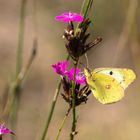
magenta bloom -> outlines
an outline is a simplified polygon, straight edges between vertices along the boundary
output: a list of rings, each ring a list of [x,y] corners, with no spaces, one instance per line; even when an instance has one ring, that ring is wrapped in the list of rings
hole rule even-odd
[[[52,65],[53,68],[56,73],[63,76],[64,75],[67,73],[67,69],[69,62],[67,61],[62,61],[64,62],[59,62],[56,64]]]
[[[84,18],[82,15],[75,13],[70,12],[66,12],[61,15],[56,16],[55,19],[56,20],[63,22],[68,22],[73,21],[78,22],[82,22]]]
[[[67,70],[69,63],[68,61],[61,61],[63,62],[59,62],[56,64],[52,65],[53,68],[56,73],[62,76],[64,76],[69,77],[67,78],[71,81],[74,80],[74,68],[71,68],[70,71],[67,71]],[[79,84],[86,84],[86,79],[84,73],[83,75],[81,71],[78,67],[76,70],[76,83]]]
[[[81,70],[77,68],[76,71],[76,83],[79,84],[86,84],[86,80],[85,75],[81,73]],[[72,80],[70,81],[74,80],[74,68],[70,68],[72,69],[68,72],[67,73],[69,80]]]
[[[0,135],[7,134],[13,134],[14,136],[14,134],[11,130],[4,126],[4,124],[1,124],[0,127]]]

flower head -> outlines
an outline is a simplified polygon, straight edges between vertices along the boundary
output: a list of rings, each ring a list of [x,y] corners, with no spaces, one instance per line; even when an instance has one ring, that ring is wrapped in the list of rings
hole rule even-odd
[[[81,22],[85,19],[84,18],[82,15],[75,13],[70,12],[66,12],[61,15],[56,16],[55,19],[56,20],[63,22],[71,22],[69,21]]]
[[[75,79],[77,84],[86,84],[86,79],[84,75],[85,74],[82,74],[81,70],[77,68],[76,71],[76,79]],[[72,69],[68,72],[67,73],[69,80],[72,80],[70,81],[74,80],[74,70],[75,72],[74,68],[70,68]]]
[[[56,64],[52,65],[53,68],[56,73],[62,75],[62,76],[66,74],[67,73],[67,69],[69,62],[67,61],[62,61],[64,62],[59,62]]]
[[[13,134],[14,136],[14,134],[11,130],[4,126],[4,124],[1,124],[0,127],[0,135],[7,134]]]
[[[88,33],[88,29],[91,22],[89,19],[84,19],[84,20],[81,24],[80,23],[78,27],[74,28],[74,25],[71,21],[70,25],[69,23],[66,30],[65,28],[65,31],[63,35],[63,38],[67,39],[66,40],[65,45],[68,53],[74,61],[76,61],[83,55],[92,48],[94,47],[102,41],[102,38],[100,37],[96,38],[95,40],[91,42],[87,42],[90,35],[90,33]]]
[[[69,63],[68,61],[61,61],[63,62],[59,62],[56,64],[52,65],[53,68],[56,73],[62,76],[64,76],[68,77],[69,80],[72,81],[74,80],[74,68],[73,67],[69,70],[71,71],[67,71],[67,70]],[[81,69],[77,68],[76,71],[76,79],[75,80],[77,84],[86,84],[86,79],[84,75],[83,73],[82,75]]]
[[[72,106],[72,81],[74,80],[74,76],[75,70],[73,66],[69,71],[67,70],[69,62],[70,61],[61,61],[63,62],[59,62],[56,64],[52,65],[52,66],[54,70],[57,74],[61,75],[63,88],[64,92],[64,93],[61,94],[65,101],[69,103],[70,106]],[[75,87],[74,92],[76,97],[75,98],[75,105],[77,106],[84,102],[85,104],[88,99],[89,94],[90,96],[91,91],[88,86],[87,87],[85,75],[81,72],[81,69],[77,68],[76,71],[75,83]],[[85,84],[84,87],[82,84]],[[82,85],[82,87],[80,86]]]

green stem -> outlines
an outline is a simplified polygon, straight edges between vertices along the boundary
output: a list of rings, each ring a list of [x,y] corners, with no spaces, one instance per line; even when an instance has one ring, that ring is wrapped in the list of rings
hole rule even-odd
[[[14,83],[15,82],[18,76],[21,71],[22,67],[22,60],[24,42],[24,36],[25,20],[25,13],[27,0],[22,0],[21,5],[20,14],[19,29],[19,33],[17,53],[17,59],[16,70],[15,79]],[[12,127],[15,128],[16,121],[17,117],[17,112],[19,101],[19,99],[20,95],[19,95],[21,91],[20,89],[21,87],[20,83],[18,86],[17,84],[12,93],[13,95],[12,94],[14,101],[13,99],[12,105],[10,111],[10,119]]]
[[[5,105],[2,115],[3,113],[3,119],[4,117],[6,121],[7,120],[9,116],[9,114],[13,111],[15,112],[17,109],[15,111],[14,107],[15,108],[14,106],[16,105],[17,107],[18,103],[17,103],[20,98],[19,95],[21,91],[20,90],[20,86],[23,85],[24,80],[27,75],[30,68],[32,64],[34,59],[35,59],[36,53],[36,52],[37,45],[34,40],[33,47],[33,48],[28,62],[26,68],[21,71],[13,83],[12,82],[9,90],[9,96],[7,101],[6,106]],[[12,109],[13,107],[13,110]]]
[[[78,62],[77,60],[74,64],[74,80],[72,82],[72,107],[73,119],[71,131],[70,136],[70,140],[73,140],[76,133],[76,125],[77,121],[76,116],[76,112],[75,99],[76,98],[75,93],[75,88],[76,74],[76,70],[78,63]]]
[[[45,138],[47,134],[48,129],[52,118],[55,106],[59,93],[61,86],[61,79],[58,83],[58,86],[56,87],[58,87],[55,92],[55,93],[51,107],[49,113],[48,118],[46,123],[45,128],[42,135],[41,140],[45,140]]]
[[[81,12],[84,16],[85,19],[88,15],[90,9],[91,9],[93,2],[93,0],[84,0],[82,6],[80,14]]]
[[[25,13],[27,0],[22,0],[21,5],[20,17],[19,30],[19,38],[18,42],[17,57],[16,71],[16,75],[17,77],[20,71],[21,71],[22,65],[22,57],[24,42],[24,35],[25,21]]]
[[[21,92],[19,87],[19,90],[17,86],[14,90],[13,101],[12,100],[11,110],[9,116],[11,124],[12,130],[15,130],[16,128],[15,129],[16,125],[16,121],[18,117],[17,114],[18,116],[17,111],[19,107],[20,94],[19,93]]]
[[[50,123],[53,115],[54,111],[58,96],[60,91],[61,85],[61,79],[58,83],[58,85],[54,95],[51,107],[49,113],[47,120],[45,124],[45,127],[43,133],[41,137],[41,140],[45,140],[45,138],[47,134]],[[68,54],[67,59],[68,61],[70,56]]]
[[[85,20],[88,16],[89,11],[90,12],[93,2],[93,0],[83,0],[82,7],[81,5],[80,15],[81,13],[84,17]],[[74,31],[78,31],[77,30],[82,23],[78,23],[76,27],[76,30]]]
[[[64,125],[68,116],[71,109],[71,107],[70,107],[64,117],[62,121],[58,130],[57,135],[55,140],[58,140],[63,127],[64,127]]]
[[[2,140],[2,135],[0,135],[0,140]]]
[[[11,114],[10,118],[12,122],[12,126],[15,127],[14,124],[16,124],[17,112],[19,104],[21,90],[21,86],[23,85],[24,80],[27,75],[27,72],[28,74],[30,68],[32,64],[34,59],[35,59],[37,48],[36,50],[37,46],[36,41],[38,40],[34,40],[33,44],[33,48],[28,62],[26,67],[24,68],[26,69],[21,70],[21,72],[17,75],[17,79],[15,81],[15,85],[13,89],[13,94],[12,92],[13,96],[13,99],[11,103],[12,103],[10,109],[9,107],[10,114],[11,112],[10,116]]]

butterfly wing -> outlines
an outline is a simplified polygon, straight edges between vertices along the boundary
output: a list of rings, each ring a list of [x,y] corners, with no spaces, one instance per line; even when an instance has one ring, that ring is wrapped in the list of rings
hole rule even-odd
[[[100,69],[96,69],[90,73],[88,70],[85,70],[86,79],[88,84],[92,91],[94,96],[103,104],[107,104],[116,102],[122,99],[124,95],[124,89],[135,79],[135,75],[132,70],[124,69],[106,68],[98,68]],[[125,82],[124,80],[125,78]]]

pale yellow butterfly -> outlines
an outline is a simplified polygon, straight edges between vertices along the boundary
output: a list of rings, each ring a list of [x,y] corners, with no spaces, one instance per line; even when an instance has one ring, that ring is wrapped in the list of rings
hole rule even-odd
[[[103,104],[107,104],[116,102],[122,99],[124,95],[124,91],[128,86],[129,84],[133,82],[136,77],[135,73],[130,69],[112,68],[100,68],[96,69],[91,72],[89,70],[85,69],[84,72],[86,77],[87,83],[92,91],[93,94],[97,100]]]

